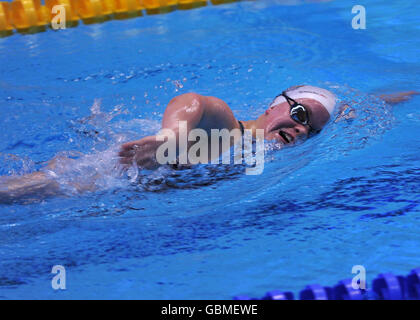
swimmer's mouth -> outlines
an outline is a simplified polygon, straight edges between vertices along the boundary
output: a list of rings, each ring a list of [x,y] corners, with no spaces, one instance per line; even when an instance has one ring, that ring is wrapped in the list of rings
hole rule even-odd
[[[293,141],[293,137],[291,136],[287,133],[281,130],[279,130],[279,134],[283,139],[283,141],[284,139],[286,143],[289,143]]]

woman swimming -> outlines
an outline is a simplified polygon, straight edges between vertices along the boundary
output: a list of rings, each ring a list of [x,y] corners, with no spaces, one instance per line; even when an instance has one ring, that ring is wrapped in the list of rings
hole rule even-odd
[[[180,142],[180,123],[185,122],[187,133],[195,129],[201,129],[210,134],[212,129],[226,129],[230,131],[236,129],[243,133],[247,129],[255,139],[258,130],[262,131],[265,140],[278,142],[285,145],[293,145],[298,139],[306,139],[320,132],[330,119],[336,107],[336,96],[328,90],[312,86],[304,85],[290,88],[284,91],[275,98],[266,111],[255,120],[241,121],[236,119],[228,105],[222,100],[215,97],[204,96],[194,93],[183,94],[172,99],[165,110],[162,121],[162,129],[167,129],[174,133],[178,149]],[[43,198],[64,193],[60,184],[57,180],[55,172],[64,170],[61,164],[76,161],[76,160],[64,158],[54,158],[44,170],[16,177],[0,177],[0,203],[11,202],[28,197],[36,197]],[[123,144],[119,153],[121,165],[126,168],[135,164],[141,168],[152,169],[162,164],[156,160],[156,154],[159,148],[164,142],[155,135]],[[91,183],[82,183],[75,178],[70,184],[78,193],[95,190],[95,181],[101,177],[93,174]],[[381,98],[387,102],[394,104],[406,100],[416,92],[411,91],[390,95],[382,95]],[[343,105],[340,113],[335,121],[354,117],[354,113],[348,112],[349,105]],[[191,147],[191,141],[187,141],[187,148]]]
[[[184,121],[187,125],[187,133],[194,129],[202,129],[210,136],[212,130],[219,130],[226,129],[230,131],[234,129],[245,130],[250,130],[254,139],[258,129],[262,131],[265,141],[274,140],[283,144],[293,144],[299,139],[304,139],[319,132],[329,120],[334,110],[336,103],[335,95],[324,89],[311,86],[296,86],[285,91],[276,97],[265,112],[255,120],[240,121],[235,118],[230,108],[223,100],[213,97],[207,97],[192,93],[181,95],[171,100],[165,111],[162,122],[162,128],[174,132],[179,148],[180,142],[179,122]],[[150,136],[124,144],[120,153],[121,163],[129,166],[134,162],[144,168],[153,168],[159,165],[156,159],[156,151],[163,142],[158,140],[156,136]]]

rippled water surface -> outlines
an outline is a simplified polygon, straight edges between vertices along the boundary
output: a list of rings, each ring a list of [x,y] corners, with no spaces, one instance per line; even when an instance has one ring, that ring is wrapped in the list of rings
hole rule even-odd
[[[77,27],[62,31],[0,38],[0,175],[13,176],[41,169],[50,158],[61,155],[72,156],[72,163],[59,163],[59,179],[64,189],[75,176],[87,179],[98,173],[97,191],[79,195],[69,188],[62,197],[0,205],[0,298],[93,298],[188,299],[205,298],[228,299],[239,293],[260,296],[272,289],[297,291],[310,282],[333,286],[339,279],[351,277],[352,265],[365,265],[369,282],[380,272],[406,273],[420,264],[418,227],[420,222],[420,129],[419,96],[393,107],[377,98],[375,94],[420,89],[419,31],[420,7],[416,1],[370,1],[367,5],[367,30],[352,30],[351,25],[353,1],[261,1],[204,7],[199,9]],[[116,152],[122,142],[157,132],[166,105],[174,95],[192,91],[225,99],[239,119],[249,120],[263,112],[273,97],[288,86],[307,83],[330,88],[355,110],[357,117],[353,120],[330,123],[320,135],[298,146],[267,153],[263,175],[247,176],[235,168],[199,166],[190,170],[176,171],[165,168],[140,174],[136,179],[122,178],[115,170]],[[67,272],[67,291],[54,291],[51,287],[52,265],[64,265]]]

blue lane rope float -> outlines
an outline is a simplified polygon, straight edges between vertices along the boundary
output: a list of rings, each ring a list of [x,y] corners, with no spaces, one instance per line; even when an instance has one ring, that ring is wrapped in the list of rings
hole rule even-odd
[[[420,267],[412,270],[408,276],[396,276],[391,273],[386,273],[380,274],[374,279],[370,288],[362,289],[354,289],[352,286],[352,279],[341,280],[333,287],[325,287],[318,284],[309,285],[299,292],[299,300],[420,300]],[[293,293],[279,290],[273,290],[268,292],[261,298],[255,298],[245,295],[239,295],[232,298],[235,300],[295,300]]]
[[[381,300],[405,300],[406,296],[406,291],[405,278],[402,276],[395,276],[389,272],[385,274],[380,274],[373,282],[373,290],[377,296]]]
[[[360,289],[355,289],[352,287],[352,283],[351,279],[340,280],[339,282],[333,289],[333,297],[338,300],[362,300],[364,295],[366,294],[366,290]]]
[[[139,17],[146,15],[161,14],[167,13],[178,9],[183,10],[187,10],[205,6],[210,2],[214,5],[218,5],[242,0],[43,0],[44,5],[38,0],[15,0],[11,2],[0,1],[0,37],[13,35],[15,31],[24,34],[38,33],[47,30],[47,26],[51,27],[51,22],[56,16],[52,10],[55,5],[62,5],[65,11],[66,23],[66,27],[76,27],[80,19],[86,24],[99,23],[115,19],[118,20]]]
[[[408,296],[416,300],[420,300],[420,267],[416,269],[412,270],[410,274],[406,279]]]

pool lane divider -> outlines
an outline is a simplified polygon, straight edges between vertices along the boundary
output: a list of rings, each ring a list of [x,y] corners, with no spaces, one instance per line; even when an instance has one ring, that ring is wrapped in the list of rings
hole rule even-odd
[[[380,274],[374,279],[370,288],[362,289],[354,289],[352,285],[352,279],[347,279],[339,281],[334,287],[325,287],[318,284],[309,285],[299,292],[299,300],[420,300],[420,267],[412,270],[410,274],[406,276],[396,276],[391,273],[386,273]],[[279,290],[273,290],[266,293],[261,299],[252,297],[245,295],[239,295],[232,298],[235,300],[295,300],[293,292],[287,292]]]
[[[5,35],[9,35],[13,34],[13,30],[14,28],[11,22],[10,12],[9,7],[9,3],[7,2],[0,2],[0,36],[2,32]]]
[[[15,0],[11,2],[0,1],[0,37],[11,36],[16,31],[22,34],[31,34],[46,31],[48,27],[51,28],[51,22],[57,13],[52,13],[53,7],[57,5],[61,5],[65,8],[66,14],[66,27],[75,27],[79,25],[80,19],[85,24],[100,23],[112,20],[118,20],[139,17],[146,15],[162,14],[178,10],[187,10],[202,7],[208,5],[208,0],[44,0],[44,5],[38,0]],[[242,0],[210,0],[213,5],[218,5]]]

